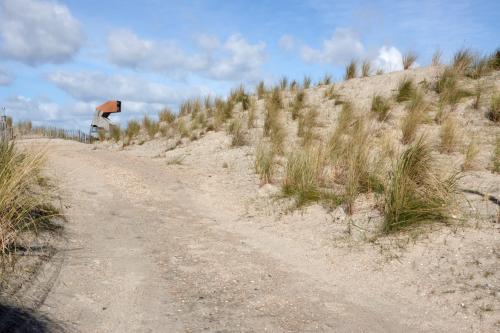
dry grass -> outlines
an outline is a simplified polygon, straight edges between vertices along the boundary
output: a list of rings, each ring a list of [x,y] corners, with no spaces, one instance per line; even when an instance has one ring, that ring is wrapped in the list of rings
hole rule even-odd
[[[398,84],[396,99],[397,102],[401,102],[410,100],[415,93],[416,91],[415,85],[412,79],[407,77],[404,77]]]
[[[255,103],[251,103],[251,105],[248,111],[247,124],[247,128],[250,129],[255,127],[256,122],[257,118],[256,107]]]
[[[335,87],[336,86],[332,85],[325,89],[324,96],[326,98],[330,100],[333,99],[337,99],[339,98],[339,94],[336,92]]]
[[[386,120],[390,109],[389,101],[380,95],[374,95],[372,99],[371,108],[371,112],[374,113],[379,121],[383,121]]]
[[[241,120],[239,119],[235,119],[231,121],[227,127],[227,133],[232,136],[231,146],[233,147],[237,147],[245,145],[247,143],[244,130],[243,129],[243,125]]]
[[[120,141],[121,137],[121,130],[119,125],[111,125],[110,128],[110,136],[116,144],[117,143]]]
[[[150,139],[153,139],[156,134],[159,130],[159,124],[158,122],[153,120],[149,117],[146,115],[145,115],[142,122],[143,127],[146,131]]]
[[[404,70],[410,69],[416,61],[417,57],[416,53],[412,51],[408,51],[407,53],[403,55],[402,60],[402,62]]]
[[[163,110],[158,113],[158,117],[160,122],[164,122],[168,124],[172,123],[176,118],[175,114],[169,109],[168,108],[164,108]]]
[[[284,195],[294,197],[298,206],[303,205],[311,201],[315,201],[319,200],[321,196],[320,185],[321,171],[322,173],[323,157],[321,148],[315,147],[309,147],[311,148],[297,150],[289,154],[285,170],[285,175],[282,186],[282,191]]]
[[[321,82],[320,81],[320,85],[328,85],[332,84],[332,76],[329,74],[325,74]]]
[[[295,120],[301,115],[301,112],[305,105],[305,97],[306,97],[305,93],[303,89],[299,89],[301,90],[298,90],[292,102],[291,109],[292,119]]]
[[[266,93],[266,89],[265,85],[263,81],[260,81],[258,84],[256,89],[257,99],[259,99],[259,100],[265,97]]]
[[[412,95],[410,102],[407,107],[407,113],[403,118],[401,122],[402,137],[401,142],[404,144],[408,144],[414,141],[416,136],[419,125],[421,124],[426,107],[425,103],[421,94],[417,92]]]
[[[281,90],[286,90],[288,87],[288,78],[285,76],[281,78],[279,84]]]
[[[264,136],[269,136],[275,152],[280,153],[284,153],[284,149],[285,131],[281,119],[281,110],[283,106],[280,91],[279,89],[275,88],[272,92],[268,98],[266,102],[266,106],[264,124]]]
[[[500,122],[500,93],[497,93],[492,96],[490,107],[490,109],[488,112],[488,117],[491,121],[496,122]]]
[[[458,137],[458,133],[457,126],[456,122],[453,117],[448,116],[444,121],[441,126],[439,135],[440,137],[440,144],[439,148],[440,152],[445,153],[450,153],[454,151],[457,145]]]
[[[449,220],[451,206],[456,187],[456,176],[443,177],[436,173],[431,148],[421,137],[404,151],[396,162],[390,175],[385,193],[384,216],[383,231],[387,233],[420,223],[437,222],[445,222]]]
[[[309,76],[305,76],[303,80],[303,88],[305,89],[309,89],[311,85],[311,78]]]
[[[362,77],[366,77],[370,76],[371,70],[371,64],[369,60],[364,60],[361,67],[361,73]]]
[[[456,71],[452,68],[446,68],[440,76],[436,83],[434,90],[439,94],[440,103],[442,107],[443,106],[448,104],[453,106],[457,104],[462,98],[467,97],[472,95],[472,93],[464,89],[459,88],[458,83],[458,75]]]
[[[441,60],[442,52],[440,49],[437,49],[434,53],[432,57],[432,66],[439,66],[441,64]]]
[[[136,138],[140,131],[140,125],[137,121],[133,120],[131,120],[127,123],[127,127],[125,131],[125,135],[126,137],[129,141],[135,138]]]
[[[462,165],[462,171],[468,171],[473,169],[474,168],[475,160],[479,152],[479,149],[476,141],[473,137],[465,148],[464,151],[464,161]]]
[[[17,245],[29,248],[29,244],[23,244],[23,235],[29,232],[38,232],[56,227],[51,223],[51,219],[59,213],[50,203],[50,199],[46,190],[40,184],[40,171],[44,162],[44,152],[22,151],[16,149],[15,144],[2,141],[0,145],[0,258],[0,264],[5,264],[16,250]]]
[[[473,61],[470,67],[466,73],[466,75],[474,79],[478,79],[490,73],[492,69],[490,65],[490,58],[488,57],[475,56]]]
[[[344,79],[347,80],[352,79],[356,77],[357,69],[357,64],[355,60],[351,60],[351,62],[345,66],[345,72]]]
[[[461,74],[461,75],[465,74],[468,69],[470,68],[474,61],[474,56],[470,49],[461,49],[455,53],[452,63],[452,68],[457,74]]]
[[[480,82],[478,82],[475,87],[474,92],[474,97],[473,108],[477,110],[480,107],[481,97],[484,90],[484,83]]]
[[[262,185],[268,183],[272,183],[275,170],[275,153],[271,146],[267,144],[261,142],[256,148],[255,159],[254,165],[256,173],[259,174],[260,180]]]
[[[298,134],[297,132],[298,137],[302,138],[302,145],[307,146],[311,144],[316,137],[315,129],[318,125],[317,118],[319,114],[315,108],[310,108],[305,114],[299,117],[298,126]]]
[[[240,85],[238,88],[231,91],[230,95],[228,100],[231,105],[235,105],[241,102],[242,108],[244,111],[248,110],[248,109],[250,105],[250,98],[248,94],[247,94],[243,85]],[[225,119],[230,118],[229,116]]]
[[[489,58],[489,64],[492,70],[500,70],[500,49],[497,49]]]
[[[491,159],[492,161],[492,172],[496,173],[500,173],[500,135],[497,135]]]

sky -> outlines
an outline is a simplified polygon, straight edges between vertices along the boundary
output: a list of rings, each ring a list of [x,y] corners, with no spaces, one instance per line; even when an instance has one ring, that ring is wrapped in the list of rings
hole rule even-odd
[[[338,80],[342,78],[345,64],[353,59],[370,61],[373,68],[388,71],[401,70],[401,55],[411,50],[418,55],[416,66],[427,66],[434,52],[440,48],[443,61],[449,60],[457,49],[467,47],[480,54],[489,54],[500,46],[500,1],[437,0],[407,1],[389,1],[263,0],[259,1],[223,0],[174,1],[164,0],[121,1],[115,0],[0,0],[0,104],[15,121],[32,120],[34,124],[87,130],[96,106],[108,100],[122,100],[122,113],[113,120],[122,123],[146,114],[153,116],[166,106],[176,111],[179,103],[188,98],[208,95],[225,97],[232,88],[242,84],[251,89],[261,80],[273,85],[283,76],[301,81],[306,74],[316,81],[327,74]]]

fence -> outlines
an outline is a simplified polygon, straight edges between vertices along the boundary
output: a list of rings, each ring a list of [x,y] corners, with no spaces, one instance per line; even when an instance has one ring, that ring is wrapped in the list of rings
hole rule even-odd
[[[28,130],[21,130],[17,133],[17,137],[25,139],[40,138],[57,138],[61,139],[77,141],[83,143],[91,143],[95,141],[95,138],[84,132],[80,130],[70,130],[52,127],[35,127]]]
[[[11,125],[11,121],[5,116],[0,116],[0,142],[12,140],[13,138],[13,129]]]

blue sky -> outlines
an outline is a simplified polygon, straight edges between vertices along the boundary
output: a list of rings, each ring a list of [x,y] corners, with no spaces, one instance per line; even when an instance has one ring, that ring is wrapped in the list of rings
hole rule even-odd
[[[327,73],[338,79],[342,76],[343,66],[351,59],[369,59],[373,65],[387,71],[400,69],[400,55],[412,49],[418,54],[418,66],[426,66],[435,50],[440,47],[445,61],[459,48],[468,47],[482,54],[490,53],[500,46],[500,1],[332,1],[316,0],[294,1],[177,1],[145,0],[141,1],[53,0],[0,0],[0,103],[15,120],[32,119],[37,124],[86,129],[95,106],[109,99],[122,99],[124,108],[119,120],[155,113],[166,105],[174,109],[182,100],[189,97],[208,94],[224,96],[233,86],[243,83],[252,88],[257,81],[275,82],[282,76],[300,80],[306,74],[317,80]]]

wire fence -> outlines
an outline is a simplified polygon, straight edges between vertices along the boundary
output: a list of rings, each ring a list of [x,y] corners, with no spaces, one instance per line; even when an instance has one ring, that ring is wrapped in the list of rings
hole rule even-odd
[[[0,116],[0,141],[3,142],[8,142],[8,141],[13,139],[12,119],[7,117],[8,116],[2,115],[4,116]]]
[[[80,130],[71,130],[52,127],[35,127],[28,130],[24,129],[20,129],[16,134],[16,137],[24,139],[45,138],[56,138],[60,139],[71,140],[89,144],[95,141],[96,139],[88,134]]]

